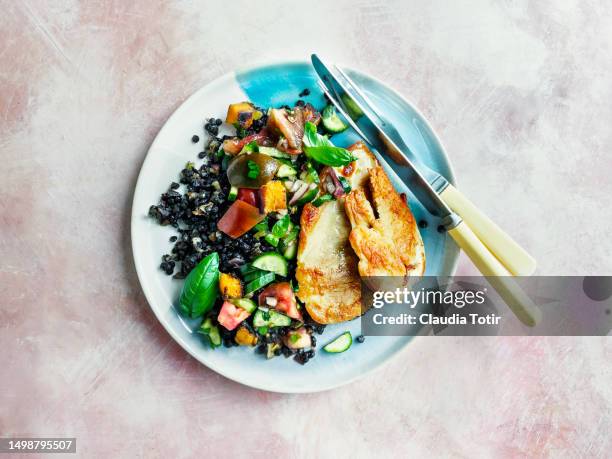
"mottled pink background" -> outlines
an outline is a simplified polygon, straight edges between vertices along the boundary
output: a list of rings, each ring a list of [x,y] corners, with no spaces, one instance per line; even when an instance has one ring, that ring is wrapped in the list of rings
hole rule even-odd
[[[434,123],[450,154],[462,189],[538,258],[541,274],[612,274],[611,207],[612,183],[612,3],[605,1],[347,1],[323,2],[221,1],[217,2],[151,1],[0,0],[0,392],[0,435],[75,436],[83,457],[384,457],[611,457],[612,344],[609,338],[477,338],[417,339],[391,366],[346,388],[313,395],[275,395],[243,387],[212,373],[180,349],[163,330],[147,306],[134,272],[129,237],[130,204],[136,177],[149,144],[168,115],[191,93],[216,77],[246,63],[274,58],[305,58],[313,50],[385,80],[413,100]],[[469,263],[462,259],[460,273],[474,273]]]

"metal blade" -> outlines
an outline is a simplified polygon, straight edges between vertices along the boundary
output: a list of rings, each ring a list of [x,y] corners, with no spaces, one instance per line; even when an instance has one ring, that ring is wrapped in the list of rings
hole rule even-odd
[[[393,124],[389,122],[379,114],[374,104],[369,98],[350,77],[349,75],[336,65],[333,67],[347,83],[349,88],[354,91],[354,98],[360,101],[362,106],[365,106],[369,115],[378,121],[380,127],[393,141],[419,171],[427,180],[430,185],[437,193],[441,193],[449,183],[446,178],[423,163],[419,159],[412,151],[404,141],[402,137]]]
[[[454,227],[462,221],[440,198],[410,160],[387,134],[380,127],[381,120],[371,119],[365,106],[350,91],[343,83],[314,53],[311,57],[313,65],[323,84],[328,90],[328,96],[335,106],[339,106],[343,109],[342,114],[358,126],[361,137],[379,152],[397,174],[406,184],[417,198],[430,213],[441,218],[443,224],[448,230]],[[347,106],[348,103],[360,109],[361,114],[357,113],[354,107]]]

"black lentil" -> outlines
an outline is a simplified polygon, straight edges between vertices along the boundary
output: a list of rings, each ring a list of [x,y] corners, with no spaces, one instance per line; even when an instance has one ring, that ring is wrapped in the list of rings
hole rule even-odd
[[[310,90],[308,88],[304,88],[299,94],[300,99],[301,98],[310,95]]]
[[[445,229],[444,225],[440,225],[437,227],[437,231],[440,233],[442,233],[446,232],[446,227]]]
[[[284,345],[281,349],[281,351],[282,355],[286,357],[286,358],[291,356],[294,352],[293,350],[285,346]]]
[[[211,136],[215,136],[218,134],[219,130],[218,126],[216,123],[216,119],[212,118],[208,120],[204,126],[205,131],[211,135]]]
[[[260,254],[274,249],[266,242],[255,238],[252,234],[248,233],[234,240],[217,230],[217,223],[231,203],[227,201],[230,185],[225,173],[220,173],[221,161],[216,154],[222,142],[218,137],[211,136],[203,152],[202,165],[198,167],[193,163],[189,163],[180,171],[179,182],[186,186],[183,192],[177,191],[179,184],[173,181],[169,190],[161,195],[159,203],[150,207],[149,215],[157,220],[160,225],[172,225],[178,233],[167,262],[159,268],[167,274],[179,279],[185,278],[193,268],[206,256],[215,251],[219,253],[221,271],[236,274],[239,267]],[[207,125],[211,126],[210,119]],[[217,123],[213,118],[212,123]]]
[[[363,343],[365,340],[365,336],[363,335],[359,335],[356,339],[357,342],[359,343]]]
[[[162,255],[160,270],[176,279],[184,279],[189,273],[204,257],[213,252],[218,252],[220,260],[220,271],[239,276],[239,267],[261,254],[275,249],[263,239],[258,239],[250,232],[236,239],[232,239],[217,229],[217,222],[232,203],[227,200],[230,187],[223,165],[224,155],[219,154],[223,141],[236,136],[218,136],[219,128],[223,123],[218,117],[205,120],[204,129],[208,136],[204,143],[203,151],[198,152],[199,164],[188,162],[180,172],[178,182],[172,182],[166,192],[161,194],[159,202],[149,207],[149,215],[161,225],[171,225],[177,232],[169,240],[173,245],[169,253]],[[317,341],[313,333],[322,334],[326,325],[316,324],[302,306],[306,329],[311,335],[312,348],[308,350],[295,350],[286,346],[282,340],[291,327],[272,328],[260,338],[254,352],[267,355],[269,346],[274,346],[274,355],[293,356],[298,363],[304,364],[314,357]],[[219,297],[208,316],[218,326],[223,347],[239,346],[235,341],[236,331],[229,331],[217,323],[217,317],[223,302]],[[237,135],[242,138],[259,132],[267,123],[267,109],[256,107],[262,114],[261,118],[254,120],[249,128],[240,128]],[[299,224],[299,212],[290,216],[294,224]],[[293,259],[289,263],[290,272],[294,272],[297,262]],[[243,324],[252,328],[252,318],[248,318]],[[300,168],[305,160],[299,157],[296,167]],[[192,142],[199,142],[200,137],[193,135]],[[304,95],[310,94],[310,90],[304,90]],[[305,105],[305,101],[299,101],[298,105]],[[255,299],[259,292],[254,292]]]
[[[418,224],[418,226],[422,229],[426,229],[428,226],[428,222],[425,220],[420,220]]]

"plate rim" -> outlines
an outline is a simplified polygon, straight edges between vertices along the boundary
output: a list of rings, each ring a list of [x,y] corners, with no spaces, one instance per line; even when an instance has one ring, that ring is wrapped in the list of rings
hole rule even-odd
[[[245,73],[266,67],[272,67],[286,65],[311,65],[307,59],[295,60],[275,59],[254,62],[223,74],[206,83],[181,102],[179,106],[166,119],[148,148],[140,168],[133,192],[131,203],[130,230],[130,243],[132,254],[132,258],[141,290],[145,297],[148,306],[164,329],[179,346],[201,364],[216,373],[228,379],[244,386],[269,392],[290,394],[299,393],[316,393],[334,389],[354,382],[368,375],[378,372],[386,365],[406,351],[413,339],[420,337],[419,333],[404,344],[395,352],[382,358],[367,370],[354,376],[336,383],[318,387],[314,389],[290,388],[281,390],[277,388],[272,388],[260,383],[242,380],[229,374],[222,367],[210,365],[193,352],[183,338],[170,327],[168,323],[152,305],[151,290],[145,287],[149,283],[144,275],[144,271],[135,246],[135,229],[138,218],[142,216],[136,209],[135,203],[138,192],[151,159],[150,152],[159,146],[160,138],[172,120],[177,117],[184,110],[204,91],[210,86],[221,84],[225,81],[235,79],[238,74]],[[451,184],[456,185],[455,170],[445,147],[429,119],[407,98],[400,93],[392,86],[366,72],[347,66],[342,65],[342,69],[360,74],[389,90],[393,95],[406,104],[421,118],[437,143],[448,167],[449,175],[447,179]],[[450,275],[454,275],[458,266],[459,252],[457,251],[450,265]]]

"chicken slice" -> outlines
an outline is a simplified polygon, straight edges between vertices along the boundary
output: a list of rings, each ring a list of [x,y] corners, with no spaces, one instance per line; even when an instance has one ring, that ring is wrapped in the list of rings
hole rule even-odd
[[[351,226],[344,208],[344,197],[337,200],[327,202],[318,207],[308,204],[304,206],[301,216],[301,225],[297,258],[296,278],[299,286],[298,297],[304,304],[312,319],[319,323],[327,324],[348,321],[362,314],[361,293],[361,282],[357,266],[358,260],[349,242]],[[365,181],[363,177],[367,175],[367,171],[377,164],[376,159],[363,143],[359,142],[349,148],[357,159],[341,174],[349,180],[353,189],[359,189]]]
[[[361,286],[357,266],[357,258],[350,246],[348,240],[351,229],[350,224],[343,209],[343,202],[334,200],[325,203],[318,208],[308,203],[302,210],[296,277],[299,287],[297,294],[299,299],[303,302],[311,318],[319,323],[328,324],[350,320],[361,315]]]
[[[413,215],[404,199],[396,192],[381,166],[376,166],[369,171],[368,181],[371,203],[364,189],[353,190],[345,199],[345,209],[352,227],[349,239],[352,247],[359,258],[358,268],[361,276],[389,276],[402,277],[423,274],[425,269],[425,257],[423,243]]]

